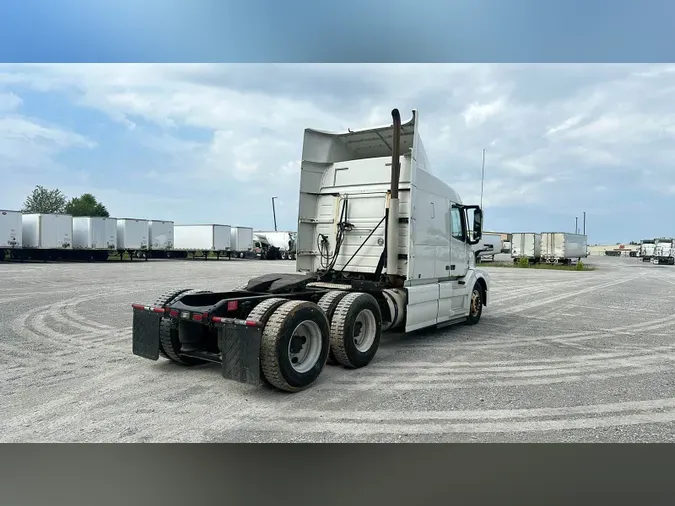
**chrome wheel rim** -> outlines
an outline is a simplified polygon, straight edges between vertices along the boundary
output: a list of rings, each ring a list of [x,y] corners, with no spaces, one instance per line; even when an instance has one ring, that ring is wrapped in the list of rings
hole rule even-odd
[[[372,346],[375,340],[377,333],[377,325],[375,316],[370,309],[363,309],[356,317],[352,336],[356,349],[360,352],[367,352]]]
[[[318,361],[321,353],[322,345],[322,337],[321,330],[316,322],[309,320],[305,320],[296,326],[289,340],[288,347],[288,355],[291,366],[298,373],[305,373],[312,369]]]

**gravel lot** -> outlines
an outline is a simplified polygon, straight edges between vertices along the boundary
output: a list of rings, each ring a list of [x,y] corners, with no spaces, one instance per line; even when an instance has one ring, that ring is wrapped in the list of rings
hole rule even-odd
[[[291,262],[231,261],[158,261],[97,264],[0,264],[0,440],[4,442],[163,442],[258,441],[262,442],[559,441],[675,441],[675,331],[675,267],[647,265],[636,259],[596,257],[588,260],[600,268],[589,273],[483,267],[491,273],[493,285],[491,301],[480,324],[385,337],[372,365],[354,372],[328,365],[314,387],[294,395],[222,380],[217,364],[186,369],[164,361],[151,362],[131,354],[131,302],[149,302],[172,286],[227,290],[260,273],[294,270]]]

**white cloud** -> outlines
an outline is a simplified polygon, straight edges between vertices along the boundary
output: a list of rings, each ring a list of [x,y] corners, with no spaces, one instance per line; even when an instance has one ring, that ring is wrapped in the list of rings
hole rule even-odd
[[[503,111],[505,107],[505,100],[500,98],[487,103],[482,104],[478,103],[473,103],[468,106],[462,114],[467,126],[479,126],[487,120]]]
[[[53,158],[57,153],[70,148],[76,147],[93,148],[95,144],[80,134],[52,125],[47,124],[39,120],[17,115],[0,117],[0,171],[6,173],[14,172],[27,169],[47,171],[57,169],[59,166]]]
[[[21,106],[23,102],[20,97],[13,93],[0,93],[0,113],[6,112],[13,111],[17,109]]]

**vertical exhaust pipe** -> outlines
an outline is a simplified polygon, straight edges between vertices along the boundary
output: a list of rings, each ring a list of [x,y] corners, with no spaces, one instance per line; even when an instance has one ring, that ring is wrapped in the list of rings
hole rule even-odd
[[[393,127],[392,158],[390,197],[387,224],[387,239],[386,246],[387,252],[386,267],[386,271],[390,278],[397,275],[399,244],[398,246],[399,234],[399,191],[400,165],[400,152],[401,118],[398,109],[392,109]]]

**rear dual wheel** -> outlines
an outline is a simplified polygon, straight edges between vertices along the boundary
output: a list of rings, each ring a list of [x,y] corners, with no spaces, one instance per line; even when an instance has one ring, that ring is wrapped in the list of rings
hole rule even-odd
[[[364,367],[370,363],[378,350],[382,332],[382,316],[378,301],[371,295],[366,293],[352,292],[342,297],[336,307],[331,319],[331,351],[335,360],[340,364],[348,368],[354,369]]]
[[[276,308],[267,321],[263,331],[260,354],[261,371],[267,383],[279,389],[290,392],[297,392],[309,386],[316,380],[326,364],[330,346],[330,329],[327,317],[318,305],[308,301],[292,300],[283,303]]]

